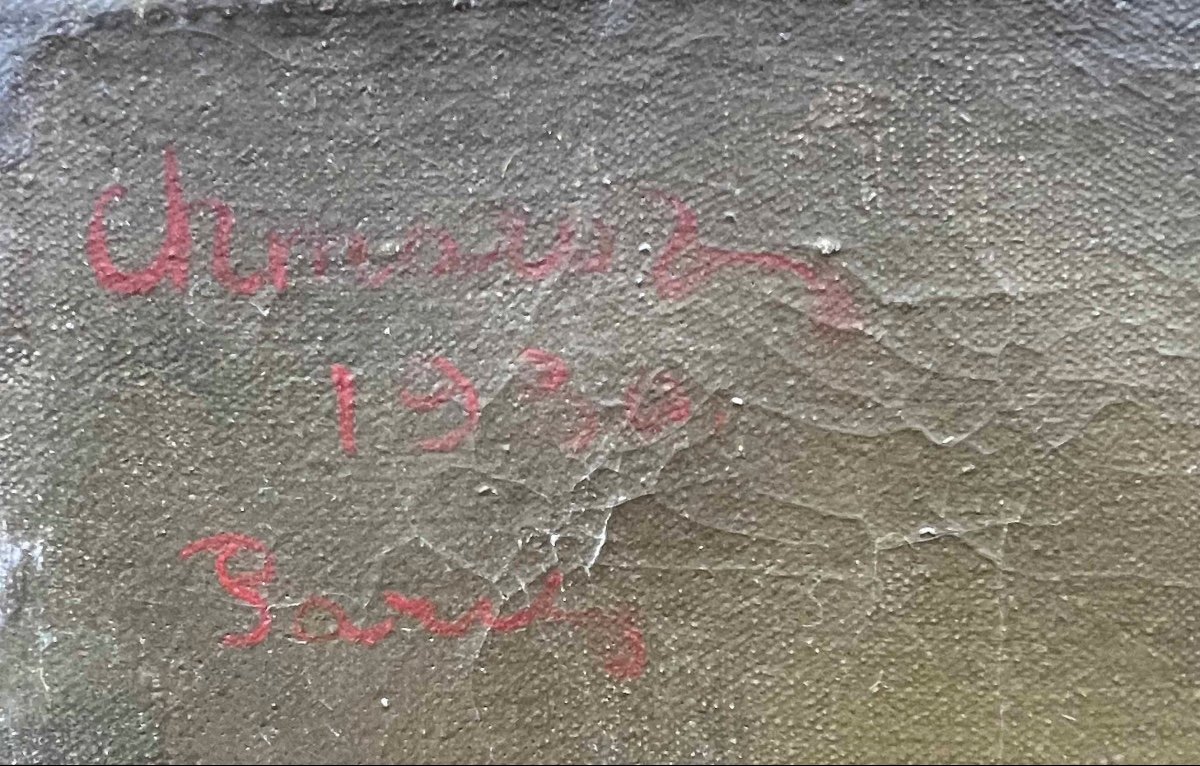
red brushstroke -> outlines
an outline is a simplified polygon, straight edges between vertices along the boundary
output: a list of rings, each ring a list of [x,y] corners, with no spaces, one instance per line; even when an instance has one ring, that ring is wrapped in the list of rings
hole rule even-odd
[[[570,373],[565,361],[560,357],[550,352],[536,348],[527,348],[518,356],[519,360],[531,366],[537,374],[532,383],[534,390],[543,395],[557,392],[564,387],[569,380]],[[574,433],[562,441],[559,446],[569,454],[576,455],[585,451],[591,446],[599,432],[599,420],[594,404],[573,391],[566,391],[561,394],[576,411],[578,425]]]
[[[550,623],[565,623],[575,628],[599,631],[611,642],[603,648],[605,670],[616,679],[629,680],[640,677],[644,672],[647,660],[647,650],[644,635],[631,614],[614,613],[596,609],[569,611],[558,608],[554,603],[563,586],[563,574],[555,569],[547,574],[542,590],[529,605],[504,616],[497,615],[490,599],[480,598],[467,610],[453,619],[444,619],[438,616],[438,607],[427,598],[406,596],[395,592],[385,592],[384,598],[389,607],[401,615],[417,620],[427,632],[440,637],[462,637],[476,625],[501,633],[523,630],[539,620]]]
[[[667,195],[658,195],[672,206],[675,214],[675,226],[665,245],[652,266],[651,277],[660,298],[673,301],[683,299],[708,283],[718,271],[736,267],[753,267],[765,272],[790,274],[799,277],[810,291],[818,293],[821,301],[817,314],[818,321],[841,328],[861,327],[861,320],[853,301],[840,281],[823,277],[810,265],[779,253],[738,251],[713,247],[699,242],[698,217],[694,210],[679,198]],[[682,267],[685,260],[693,264],[689,270]]]
[[[604,640],[600,649],[606,673],[619,680],[634,680],[644,673],[647,661],[647,650],[644,636],[633,614],[627,610],[614,612],[598,609],[571,611],[558,608],[554,602],[563,589],[563,574],[553,569],[547,575],[541,591],[529,604],[506,615],[498,615],[491,600],[485,597],[479,599],[463,613],[451,619],[440,618],[437,604],[424,597],[412,597],[390,591],[383,594],[385,603],[400,616],[415,619],[430,634],[445,638],[461,638],[477,626],[499,633],[509,633],[523,630],[540,621],[552,624],[565,624]],[[387,618],[366,628],[357,627],[337,601],[321,596],[312,596],[302,603],[296,614],[293,625],[293,636],[304,643],[337,640],[371,646],[394,634],[397,618]],[[321,611],[333,618],[334,625],[325,633],[313,634],[303,623],[313,611]]]
[[[188,277],[188,263],[192,244],[187,203],[182,189],[179,166],[174,146],[168,144],[163,151],[164,177],[164,191],[166,199],[166,224],[162,244],[154,261],[144,269],[128,271],[119,270],[113,262],[109,246],[106,219],[108,207],[125,196],[128,190],[120,184],[111,185],[102,190],[94,205],[93,212],[86,235],[85,248],[89,263],[102,289],[119,294],[146,294],[152,291],[164,277],[168,277],[175,288],[181,292],[185,289]]]
[[[593,234],[597,242],[595,251],[591,254],[578,270],[584,273],[606,273],[610,271],[613,263],[615,247],[615,232],[613,227],[599,217],[593,217]]]
[[[273,286],[277,292],[284,292],[287,286],[288,264],[292,247],[300,240],[300,233],[295,231],[287,235],[275,230],[270,230],[267,235],[267,249],[268,271]]]
[[[626,387],[624,402],[627,422],[642,436],[654,436],[672,424],[682,424],[690,419],[692,412],[692,403],[681,381],[668,371],[660,371],[646,380],[646,375]]]
[[[560,357],[550,352],[536,348],[527,348],[519,354],[518,359],[534,368],[537,376],[534,382],[535,387],[545,392],[554,392],[566,384],[570,376],[568,368],[564,360]]]
[[[560,269],[567,261],[573,252],[576,235],[574,224],[569,220],[559,221],[555,238],[550,250],[545,257],[535,261],[526,261],[523,256],[527,219],[524,215],[509,216],[507,223],[511,238],[521,243],[520,249],[509,249],[509,264],[516,274],[524,279],[532,281],[541,281]]]
[[[567,454],[576,455],[583,453],[593,444],[600,431],[599,419],[594,405],[590,402],[575,394],[571,394],[571,400],[577,409],[578,425],[574,434],[559,444]]]
[[[427,238],[433,238],[436,242],[440,256],[430,273],[436,276],[457,275],[469,275],[482,273],[504,260],[519,260],[524,247],[524,225],[514,222],[513,216],[505,214],[501,220],[502,240],[494,249],[481,253],[464,252],[455,238],[445,228],[421,227],[409,236],[414,243],[413,250]]]
[[[342,448],[347,455],[357,455],[356,434],[356,388],[353,374],[346,366],[334,363],[331,367],[331,378],[336,397],[338,415],[339,435]]]
[[[368,249],[366,240],[364,235],[359,232],[353,232],[349,237],[349,242],[346,256],[349,263],[353,266],[360,268],[368,263]]]
[[[356,232],[350,235],[347,250],[347,261],[358,270],[358,280],[370,288],[380,288],[387,284],[398,273],[407,272],[415,261],[416,253],[424,235],[421,227],[415,227],[406,234],[405,240],[393,255],[393,261],[372,272],[368,272],[369,258],[369,250],[366,238],[360,233]]]
[[[236,274],[231,264],[232,232],[235,221],[232,208],[221,200],[214,198],[195,201],[191,207],[192,212],[207,209],[213,213],[215,217],[213,240],[212,267],[213,275],[217,282],[234,294],[243,295],[254,295],[261,289],[266,280],[263,274],[256,272],[248,276],[241,277]]]
[[[393,634],[395,626],[395,618],[389,618],[366,628],[360,628],[352,622],[344,610],[337,602],[322,596],[311,596],[302,603],[296,612],[293,623],[293,636],[303,642],[318,642],[339,639],[353,643],[371,646]],[[312,634],[304,626],[306,617],[314,610],[322,611],[331,616],[335,622],[333,629],[328,632],[320,634]]]
[[[412,411],[423,413],[433,411],[445,405],[453,399],[453,392],[447,388],[440,388],[429,394],[414,394],[406,389],[401,390],[400,395],[403,404]]]
[[[384,599],[389,607],[400,614],[418,620],[429,633],[443,637],[462,637],[477,623],[488,629],[503,633],[522,629],[548,614],[552,608],[555,595],[561,590],[563,578],[561,573],[556,570],[549,573],[542,591],[528,606],[502,617],[496,615],[492,602],[485,597],[477,600],[474,605],[455,619],[444,620],[437,617],[437,606],[427,598],[411,598],[395,592],[385,592]]]
[[[320,278],[325,276],[328,270],[330,262],[330,251],[333,243],[324,235],[318,234],[316,239],[312,243],[311,247],[312,251],[312,270],[314,275]]]
[[[712,431],[713,435],[717,435],[723,432],[729,421],[729,413],[725,410],[721,409],[714,411],[712,419]]]
[[[268,636],[272,622],[267,600],[262,591],[263,586],[275,580],[276,566],[275,555],[259,540],[245,535],[230,533],[225,533],[204,538],[188,545],[179,554],[184,561],[201,552],[211,552],[216,554],[214,568],[218,581],[222,588],[234,598],[254,608],[259,618],[256,626],[250,632],[226,634],[222,639],[224,644],[231,647],[249,647],[262,643]],[[244,550],[263,555],[263,563],[260,569],[233,574],[229,572],[228,566],[231,559]]]
[[[644,674],[648,659],[648,653],[646,640],[634,614],[626,610],[613,612],[594,608],[576,611],[553,610],[546,618],[548,622],[562,622],[604,641],[597,650],[602,654],[604,668],[608,675],[619,680],[635,680]]]
[[[419,442],[419,446],[426,451],[443,452],[453,451],[477,428],[480,418],[480,402],[475,386],[449,359],[436,355],[429,364],[442,375],[449,385],[435,388],[431,394],[414,394],[406,388],[401,390],[399,396],[403,405],[412,411],[424,413],[439,409],[453,401],[458,401],[465,414],[465,419],[462,425],[440,436],[426,438]]]

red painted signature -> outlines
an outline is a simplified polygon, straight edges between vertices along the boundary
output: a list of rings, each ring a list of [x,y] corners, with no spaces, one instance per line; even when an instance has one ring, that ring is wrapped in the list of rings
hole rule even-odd
[[[567,217],[559,222],[554,240],[545,256],[531,259],[526,255],[528,218],[522,213],[506,212],[499,217],[500,239],[492,249],[480,253],[470,252],[444,227],[421,224],[410,227],[383,264],[372,264],[366,237],[358,231],[339,236],[299,231],[269,231],[266,237],[266,267],[248,274],[237,274],[232,264],[231,245],[235,216],[231,206],[216,197],[189,200],[184,190],[176,149],[169,144],[163,151],[165,226],[162,244],[150,264],[137,270],[117,267],[110,246],[107,219],[109,208],[129,193],[121,184],[104,187],[95,200],[85,239],[87,257],[99,285],[106,291],[127,295],[146,295],[165,280],[180,293],[187,288],[193,244],[191,228],[193,214],[209,214],[214,220],[211,265],[213,277],[232,294],[252,296],[269,285],[279,292],[287,290],[293,269],[292,251],[301,244],[311,248],[311,272],[320,279],[329,271],[331,249],[340,243],[344,262],[362,287],[379,288],[402,276],[418,274],[422,249],[432,247],[438,258],[424,273],[437,277],[478,274],[503,264],[523,280],[539,282],[563,273],[596,274],[611,272],[617,236],[613,227],[598,216],[591,220],[591,243],[584,243],[575,220]],[[700,239],[698,217],[694,210],[678,197],[655,194],[674,211],[675,225],[648,272],[658,296],[666,301],[677,301],[696,293],[722,271],[746,269],[798,278],[817,299],[812,313],[817,322],[844,329],[862,327],[858,308],[838,275],[782,253],[729,250],[705,244]]]
[[[555,604],[563,589],[563,574],[556,569],[547,573],[540,592],[527,606],[501,616],[488,598],[481,598],[456,618],[441,618],[438,606],[427,598],[409,596],[395,592],[384,592],[383,599],[394,615],[363,628],[354,623],[340,604],[325,596],[311,596],[301,603],[294,616],[291,636],[304,643],[340,640],[369,647],[393,635],[401,619],[412,619],[433,636],[460,639],[476,627],[501,633],[521,631],[539,622],[563,625],[587,635],[601,656],[605,671],[616,680],[633,680],[644,674],[647,661],[646,641],[634,612],[627,608],[613,610],[599,609],[566,610]],[[232,598],[254,609],[258,619],[250,631],[226,634],[222,640],[226,646],[244,648],[261,644],[268,638],[272,625],[271,609],[263,589],[276,577],[276,557],[264,543],[252,537],[234,533],[221,533],[192,542],[180,552],[185,560],[203,551],[215,554],[214,570],[219,584]],[[256,569],[231,573],[229,564],[234,557],[247,553],[262,556],[262,564]],[[334,621],[330,630],[314,633],[306,626],[314,613],[323,613]]]

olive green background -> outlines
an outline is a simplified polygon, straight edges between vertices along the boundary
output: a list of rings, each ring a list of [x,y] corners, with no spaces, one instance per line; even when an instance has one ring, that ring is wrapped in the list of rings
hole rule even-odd
[[[1199,25],[1184,2],[611,2],[322,2],[119,11],[33,45],[14,90],[27,146],[0,182],[2,438],[0,697],[6,759],[266,763],[305,761],[1190,761],[1200,750],[1194,495],[1200,463],[1200,227],[1196,195]],[[520,207],[530,216],[530,257],[551,244],[559,218],[603,216],[618,230],[615,272],[524,283],[502,269],[462,280],[412,278],[369,292],[342,271],[321,283],[299,264],[287,293],[232,298],[215,283],[207,260],[212,217],[196,214],[190,289],[129,298],[101,291],[84,258],[84,231],[99,189],[118,181],[131,190],[109,215],[114,250],[124,265],[146,264],[162,237],[162,148],[176,146],[188,197],[220,196],[236,209],[235,260],[244,271],[263,263],[268,229],[304,227],[364,233],[378,258],[416,221],[437,222],[476,250],[495,244],[499,213]],[[634,682],[609,679],[586,639],[554,625],[440,641],[408,628],[375,647],[300,644],[288,636],[294,608],[311,592],[333,595],[361,622],[383,618],[382,590],[429,595],[455,614],[483,594],[518,609],[552,566],[567,573],[562,603],[572,608],[636,607],[648,640],[648,671]],[[841,277],[862,313],[857,328],[814,322],[815,299],[796,279],[730,270],[681,302],[659,299],[648,273],[673,224],[656,191],[679,195],[698,210],[704,241],[723,247],[783,252]],[[221,648],[219,637],[254,620],[217,585],[209,557],[179,561],[186,543],[224,530],[256,536],[279,555],[272,637],[248,651]],[[458,452],[435,456],[412,447],[431,427],[395,402],[416,357],[444,353],[475,379],[484,402],[481,430]],[[580,457],[561,455],[546,417],[522,403],[518,353],[531,345],[563,356],[580,391],[599,403],[607,434]],[[702,416],[649,442],[620,427],[625,384],[659,367],[683,376]],[[328,369],[346,363],[359,376],[359,456],[340,453]],[[731,420],[715,435],[707,418],[721,408]]]

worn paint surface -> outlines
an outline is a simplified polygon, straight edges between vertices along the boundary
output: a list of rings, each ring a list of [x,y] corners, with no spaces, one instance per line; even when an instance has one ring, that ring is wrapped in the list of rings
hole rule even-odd
[[[1194,500],[1200,457],[1196,13],[1173,3],[613,2],[334,2],[73,12],[81,27],[10,44],[0,209],[3,410],[0,437],[0,703],[5,757],[23,761],[567,760],[1187,760],[1200,748]]]

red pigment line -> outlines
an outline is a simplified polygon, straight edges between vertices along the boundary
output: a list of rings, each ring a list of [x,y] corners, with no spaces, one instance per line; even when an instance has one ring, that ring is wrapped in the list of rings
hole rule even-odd
[[[592,218],[593,228],[593,235],[597,242],[595,252],[591,254],[578,270],[584,273],[607,273],[611,268],[614,256],[615,244],[615,232],[612,226],[597,216]]]
[[[723,409],[719,409],[713,413],[712,424],[712,434],[717,435],[723,432],[729,421],[729,415],[727,411]]]
[[[258,271],[243,277],[237,274],[232,265],[232,233],[235,222],[234,212],[228,204],[217,198],[208,198],[193,202],[189,207],[189,211],[194,212],[205,210],[211,211],[215,217],[213,238],[212,271],[217,282],[235,295],[255,295],[264,287],[268,279],[278,292],[283,292],[287,286],[287,273],[291,247],[297,238],[296,234],[284,235],[274,230],[267,232],[267,272]]]
[[[585,452],[592,444],[598,436],[600,429],[599,419],[594,404],[581,396],[571,393],[568,398],[575,404],[579,422],[579,427],[575,434],[559,445],[569,454],[575,455]]]
[[[213,238],[212,271],[218,283],[234,294],[251,296],[256,294],[266,285],[268,278],[278,292],[283,292],[287,286],[287,273],[291,247],[298,238],[298,234],[285,235],[273,229],[267,233],[267,269],[265,275],[261,270],[244,277],[238,275],[233,268],[231,255],[233,230],[235,218],[232,208],[221,199],[209,198],[193,202],[189,208],[192,212],[207,209],[216,216]]]
[[[210,198],[193,202],[189,209],[193,212],[207,209],[213,213],[215,217],[213,240],[212,265],[213,275],[217,282],[234,294],[243,295],[255,295],[265,283],[265,278],[261,273],[257,272],[245,277],[238,276],[233,269],[231,261],[232,233],[235,220],[232,208],[220,199]]]
[[[332,364],[331,369],[331,377],[337,400],[339,435],[342,448],[346,454],[353,455],[357,454],[356,437],[356,389],[353,373],[346,367],[340,364]]]
[[[360,628],[351,621],[343,608],[337,602],[322,596],[311,596],[302,603],[296,613],[293,622],[293,635],[302,642],[317,642],[340,639],[353,643],[371,646],[391,635],[394,630],[395,622],[394,618],[388,618],[367,628]],[[333,617],[335,624],[332,630],[321,634],[312,634],[304,626],[305,617],[313,610],[323,611]]]
[[[478,599],[472,607],[453,620],[443,620],[437,616],[437,607],[431,600],[422,597],[412,598],[393,592],[385,592],[384,598],[389,607],[402,615],[417,619],[430,634],[445,637],[462,637],[473,625],[478,624],[501,633],[510,632],[526,628],[536,620],[547,615],[552,608],[554,598],[561,589],[563,580],[561,572],[554,570],[548,574],[542,591],[530,605],[503,617],[496,616],[491,600],[485,597]]]
[[[275,580],[276,566],[275,556],[261,541],[248,536],[232,533],[223,533],[198,540],[185,547],[179,554],[184,561],[201,552],[212,552],[216,554],[214,568],[217,579],[222,588],[234,598],[254,608],[259,618],[256,626],[250,632],[226,634],[221,641],[227,646],[244,648],[262,643],[268,636],[272,622],[267,600],[262,592],[263,586]],[[244,550],[264,555],[261,569],[230,574],[228,567],[230,560]]]
[[[518,258],[523,248],[523,230],[508,226],[506,217],[502,228],[507,231],[504,240],[496,247],[484,253],[463,253],[458,241],[445,228],[422,228],[417,231],[419,238],[414,241],[419,245],[425,236],[435,237],[440,255],[430,273],[436,276],[476,274],[485,272],[503,259],[505,255],[512,259],[514,252]]]
[[[550,352],[536,348],[527,348],[518,355],[519,360],[532,366],[537,374],[531,386],[538,392],[544,394],[554,393],[564,386],[570,379],[569,367],[562,358]],[[569,454],[578,454],[583,452],[593,443],[599,432],[599,422],[595,407],[592,403],[575,393],[569,391],[564,393],[565,398],[576,410],[579,426],[575,433],[560,442],[559,447]]]
[[[521,244],[520,249],[509,249],[509,262],[511,267],[520,278],[535,281],[543,280],[558,270],[570,257],[573,251],[576,234],[574,224],[569,220],[560,221],[557,228],[555,239],[548,254],[544,258],[531,262],[524,259],[524,249],[527,218],[523,215],[511,216],[508,223],[511,235],[510,239],[517,238]]]
[[[631,614],[616,614],[595,609],[568,611],[554,607],[555,598],[562,591],[563,575],[558,569],[548,573],[542,590],[529,605],[504,616],[498,616],[490,599],[480,598],[470,608],[454,619],[439,618],[437,605],[427,598],[406,596],[395,592],[385,592],[384,598],[389,607],[400,614],[417,620],[429,634],[444,637],[462,637],[476,624],[500,633],[524,630],[539,620],[551,623],[566,623],[575,628],[601,631],[614,641],[612,646],[602,647],[605,669],[612,677],[624,680],[640,677],[644,672],[647,659],[645,637]]]
[[[587,609],[573,612],[553,610],[547,616],[547,621],[567,623],[574,628],[594,633],[610,642],[600,648],[605,670],[610,676],[619,680],[632,680],[643,676],[647,664],[648,654],[646,641],[634,615],[627,610],[614,613],[596,609]]]
[[[718,248],[702,244],[699,240],[697,213],[688,205],[675,196],[655,194],[672,205],[676,219],[674,229],[652,267],[651,276],[660,297],[667,300],[680,300],[706,284],[719,270],[735,267],[752,267],[771,273],[787,273],[799,277],[810,292],[819,293],[818,321],[840,328],[858,328],[862,326],[859,312],[844,285],[839,280],[822,278],[812,266],[779,253],[738,251]],[[692,268],[676,274],[672,271],[687,255],[697,263]]]
[[[627,386],[624,403],[627,422],[640,434],[650,436],[659,433],[672,423],[680,424],[689,420],[692,413],[692,403],[682,383],[669,372],[659,371],[649,381],[651,391],[643,391],[645,377]]]
[[[436,242],[439,258],[432,268],[431,273],[437,275],[456,273],[461,270],[462,257],[457,239],[446,229],[426,226],[418,226],[411,230],[406,240],[406,248],[410,248],[414,254],[427,238],[431,238]]]
[[[403,405],[410,410],[420,413],[430,412],[439,409],[453,399],[453,391],[442,387],[427,395],[423,394],[415,394],[407,389],[400,390],[400,398]]]
[[[366,265],[368,261],[368,249],[365,237],[361,232],[354,232],[349,235],[349,241],[346,256],[348,261],[352,266],[359,267]]]
[[[403,241],[394,254],[393,262],[387,263],[372,271],[368,269],[370,265],[370,246],[365,236],[359,232],[353,232],[341,238],[346,242],[345,251],[345,261],[356,270],[359,283],[373,289],[385,286],[398,274],[411,273],[418,260],[420,248],[428,242],[433,242],[439,253],[439,257],[430,273],[437,275],[468,273],[483,269],[500,258],[497,250],[484,255],[468,254],[464,259],[458,241],[445,229],[418,224],[407,229]],[[318,276],[324,276],[329,269],[331,242],[321,240],[313,245],[313,273]]]
[[[428,235],[437,239],[440,256],[430,273],[436,276],[478,274],[503,261],[521,278],[532,281],[542,281],[563,268],[578,253],[576,225],[567,218],[558,223],[554,240],[545,257],[531,261],[526,259],[528,220],[524,214],[507,212],[500,217],[501,240],[495,248],[485,253],[463,254],[458,241],[444,229],[426,229],[419,226],[410,232],[405,248],[409,263],[413,262],[416,248]],[[589,257],[580,270],[591,272],[607,271],[611,263],[614,239],[611,227],[596,217],[595,224],[599,241],[597,252]]]
[[[550,352],[536,348],[526,348],[519,354],[518,359],[534,368],[537,374],[533,385],[542,391],[549,392],[555,391],[564,385],[569,379],[570,375],[568,367],[562,358]]]
[[[387,284],[402,267],[407,268],[415,258],[416,249],[419,244],[419,239],[414,240],[415,232],[410,232],[402,246],[395,252],[395,262],[387,264],[369,274],[366,269],[369,264],[369,250],[366,238],[360,233],[356,232],[350,235],[350,240],[347,250],[347,261],[359,271],[359,281],[371,288],[378,288]]]
[[[400,401],[412,411],[427,412],[440,408],[457,398],[466,416],[463,424],[442,435],[421,440],[418,445],[426,451],[445,452],[454,451],[478,426],[481,412],[478,394],[474,385],[449,359],[437,355],[429,362],[450,384],[450,389],[440,388],[427,395],[416,395],[405,389],[400,390]]]
[[[162,244],[153,262],[144,269],[128,271],[119,270],[113,262],[109,246],[106,218],[108,206],[126,196],[127,188],[118,184],[111,185],[102,190],[95,203],[85,239],[85,248],[89,263],[102,289],[119,294],[146,294],[154,290],[164,276],[168,276],[175,288],[181,292],[185,289],[188,277],[188,264],[192,243],[187,205],[182,188],[178,162],[173,145],[167,145],[163,152],[164,176],[164,191],[166,199],[166,225]]]
[[[300,241],[301,236],[299,230],[286,235],[275,230],[270,230],[267,236],[267,250],[268,270],[273,285],[278,292],[284,292],[287,286],[288,264],[292,247]]]
[[[312,272],[316,277],[321,278],[326,275],[330,261],[330,251],[332,244],[327,236],[318,231],[313,238],[311,246],[312,258]]]
[[[676,216],[675,226],[667,242],[652,268],[651,275],[660,296],[668,300],[678,300],[693,292],[711,279],[717,271],[731,266],[752,265],[767,271],[787,271],[799,276],[811,290],[821,288],[813,267],[780,254],[761,252],[747,252],[721,249],[701,244],[699,240],[697,215],[691,207],[677,197],[663,196],[672,205]],[[697,264],[690,270],[675,276],[671,269],[688,253],[693,254]]]

